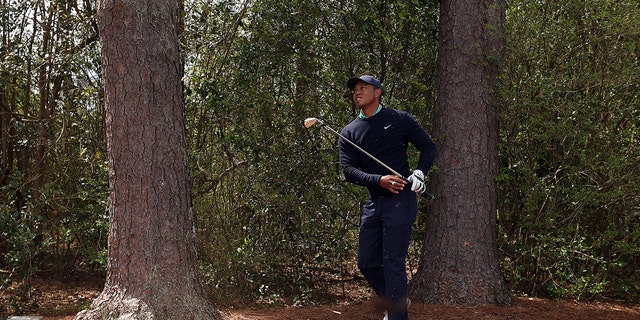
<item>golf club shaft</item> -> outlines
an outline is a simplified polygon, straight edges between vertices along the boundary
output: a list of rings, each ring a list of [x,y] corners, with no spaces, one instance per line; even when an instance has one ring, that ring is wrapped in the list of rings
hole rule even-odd
[[[329,130],[351,145],[364,154],[388,170],[392,173],[400,177],[409,183],[409,179],[405,177],[392,168],[387,165],[380,160],[366,151],[350,140],[345,137],[341,134],[332,128],[326,125],[321,121],[319,121],[323,127]],[[435,198],[431,193],[424,191],[426,192],[421,193],[422,196],[429,199],[433,199]]]
[[[331,131],[350,144],[358,150],[379,164],[388,170],[392,173],[406,180],[408,180],[395,170],[384,163],[360,147],[356,144],[345,137],[335,130],[330,127],[326,126],[325,127],[325,128]]]

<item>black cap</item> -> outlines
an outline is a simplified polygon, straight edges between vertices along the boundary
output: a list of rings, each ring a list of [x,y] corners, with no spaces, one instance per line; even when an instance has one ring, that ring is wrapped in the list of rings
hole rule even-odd
[[[347,82],[347,86],[350,90],[354,89],[357,82],[362,81],[374,86],[375,87],[379,89],[382,89],[380,81],[371,75],[363,75],[359,77],[354,77],[350,78]]]

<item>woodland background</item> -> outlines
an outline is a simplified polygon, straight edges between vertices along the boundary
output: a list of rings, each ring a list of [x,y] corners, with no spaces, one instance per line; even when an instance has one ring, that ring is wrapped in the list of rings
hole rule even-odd
[[[184,80],[188,139],[200,264],[205,284],[220,300],[267,304],[314,304],[331,298],[329,290],[358,274],[353,265],[360,209],[367,190],[345,183],[337,163],[336,138],[322,131],[303,128],[303,119],[319,115],[337,129],[357,115],[344,84],[350,76],[370,72],[384,81],[384,104],[411,112],[429,131],[433,106],[437,36],[438,2],[425,0],[377,1],[230,1],[184,0],[184,19],[180,27],[185,70]],[[507,52],[501,86],[499,198],[497,235],[504,273],[514,293],[542,297],[588,299],[606,297],[635,301],[640,299],[640,90],[640,5],[635,1],[587,0],[564,2],[510,0],[507,12]],[[0,291],[19,280],[27,280],[39,273],[105,272],[108,222],[108,187],[103,96],[94,0],[1,0],[0,130],[1,145],[0,206]],[[413,273],[417,267],[428,202],[422,201],[408,263]],[[22,293],[12,302],[16,311],[30,303],[30,281],[21,282]]]

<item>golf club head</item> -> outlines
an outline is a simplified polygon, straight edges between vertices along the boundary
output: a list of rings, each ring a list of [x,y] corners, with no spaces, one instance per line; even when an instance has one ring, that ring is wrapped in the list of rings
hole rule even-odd
[[[323,123],[320,119],[313,117],[312,117],[304,120],[304,125],[306,128],[310,128],[312,126],[317,123],[323,124]]]

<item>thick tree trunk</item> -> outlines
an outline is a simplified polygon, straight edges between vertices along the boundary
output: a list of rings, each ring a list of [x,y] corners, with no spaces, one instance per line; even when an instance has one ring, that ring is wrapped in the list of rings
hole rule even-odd
[[[497,173],[498,103],[497,83],[504,45],[504,16],[505,4],[503,0],[443,0],[441,4],[438,64],[437,95],[435,110],[434,135],[439,144],[439,151],[435,164],[439,169],[432,179],[432,188],[438,198],[432,202],[427,221],[426,236],[419,269],[411,284],[411,295],[422,301],[432,303],[476,305],[489,303],[510,304],[510,293],[500,269],[496,238],[497,187],[494,179]]]
[[[78,314],[77,319],[215,319],[221,317],[206,298],[198,275],[189,172],[186,151],[184,109],[181,80],[182,72],[177,35],[178,1],[164,0],[104,0],[98,2],[98,18],[101,42],[105,91],[107,137],[110,172],[110,224],[108,273],[104,290],[88,310]]]

